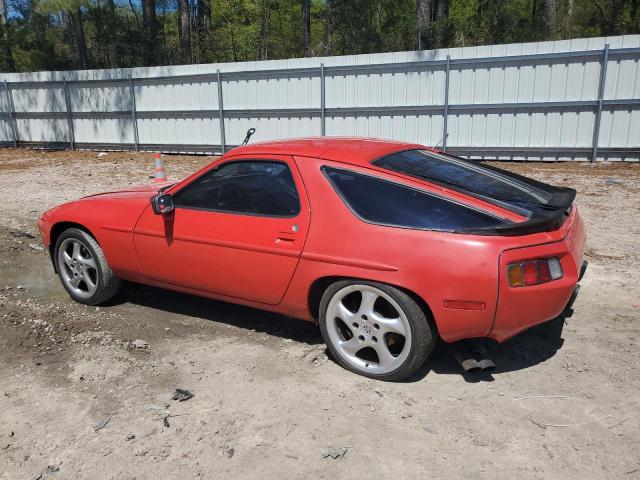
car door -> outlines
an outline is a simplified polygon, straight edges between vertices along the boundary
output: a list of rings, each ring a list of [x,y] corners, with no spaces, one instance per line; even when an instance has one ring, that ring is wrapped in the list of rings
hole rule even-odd
[[[308,230],[310,216],[307,198],[299,172],[292,157],[269,155],[258,158],[241,156],[229,158],[207,170],[176,190],[170,190],[176,208],[170,215],[156,215],[150,207],[145,210],[134,230],[135,247],[144,274],[155,281],[267,304],[278,304],[285,293],[299,260]]]

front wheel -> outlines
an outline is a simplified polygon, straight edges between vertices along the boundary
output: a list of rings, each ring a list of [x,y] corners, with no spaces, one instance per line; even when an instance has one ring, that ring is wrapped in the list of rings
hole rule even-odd
[[[320,327],[323,338],[328,348],[337,362],[347,369],[368,377],[388,381],[401,381],[413,375],[431,353],[437,339],[437,334],[427,319],[424,311],[408,294],[394,287],[380,283],[356,280],[346,280],[334,283],[324,292],[320,305]]]
[[[120,286],[120,282],[108,265],[102,250],[94,238],[85,231],[75,228],[71,228],[64,231],[57,239],[54,250],[54,257],[59,278],[70,296],[77,302],[89,305],[96,305],[106,302],[116,295]]]

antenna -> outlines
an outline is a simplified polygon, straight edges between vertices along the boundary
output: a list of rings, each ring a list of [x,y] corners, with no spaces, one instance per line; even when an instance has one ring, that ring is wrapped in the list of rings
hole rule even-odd
[[[441,139],[433,148],[439,148],[440,145],[444,142],[446,138],[448,138],[449,133],[446,133]]]
[[[254,128],[250,128],[247,132],[243,142],[242,141],[242,146],[243,146],[247,145],[249,141],[251,136],[255,133],[256,129]]]

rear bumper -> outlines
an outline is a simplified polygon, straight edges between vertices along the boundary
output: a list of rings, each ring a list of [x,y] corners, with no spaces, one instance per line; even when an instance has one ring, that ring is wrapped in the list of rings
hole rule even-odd
[[[578,283],[585,273],[587,263],[582,261],[586,238],[583,224],[577,213],[570,228],[563,240],[546,244],[512,249],[503,252],[500,259],[500,273],[498,301],[492,329],[488,336],[498,342],[502,342],[531,327],[562,315],[567,317],[573,314],[572,308],[579,291]],[[563,277],[545,284],[523,287],[510,287],[506,278],[507,264],[548,257],[559,257],[563,271]]]

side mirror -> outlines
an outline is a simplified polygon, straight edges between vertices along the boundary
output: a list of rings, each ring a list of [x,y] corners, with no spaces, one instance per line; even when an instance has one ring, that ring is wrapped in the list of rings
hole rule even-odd
[[[153,211],[156,215],[166,215],[174,210],[174,206],[172,196],[169,194],[164,194],[160,193],[155,195],[151,199],[151,203]]]

